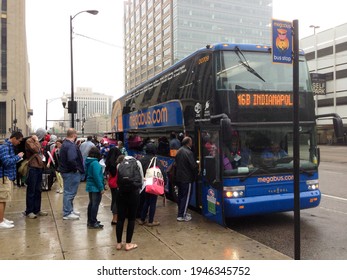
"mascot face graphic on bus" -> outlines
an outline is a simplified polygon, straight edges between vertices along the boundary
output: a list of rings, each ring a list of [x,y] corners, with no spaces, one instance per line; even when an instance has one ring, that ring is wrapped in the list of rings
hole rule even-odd
[[[276,39],[276,46],[280,51],[285,52],[289,47],[289,41],[287,37],[287,30],[285,29],[277,29],[278,35],[278,37]]]

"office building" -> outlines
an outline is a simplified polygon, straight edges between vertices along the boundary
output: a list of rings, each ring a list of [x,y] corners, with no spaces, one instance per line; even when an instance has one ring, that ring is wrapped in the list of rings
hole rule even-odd
[[[113,97],[99,93],[93,92],[92,88],[84,87],[77,87],[77,88],[74,94],[74,99],[77,103],[77,113],[75,116],[75,128],[78,132],[82,132],[86,122],[92,118],[95,118],[101,116],[110,116]],[[68,113],[68,110],[64,110],[64,120],[68,120],[68,123],[65,121],[64,127],[70,127],[71,121],[71,114]],[[71,95],[69,94],[64,96],[69,100],[71,99]],[[99,130],[93,132],[99,132]],[[92,131],[84,131],[86,132],[90,132]]]
[[[18,1],[2,0],[0,3],[1,18],[0,27],[1,36],[0,37],[1,46],[0,59],[1,63],[0,72],[0,139],[9,137],[12,131],[20,131],[25,135],[29,135],[31,124],[31,117],[33,112],[30,108],[29,65],[28,60],[26,34],[25,19],[25,0]]]
[[[321,32],[314,32],[314,34],[300,40],[300,46],[305,52],[314,85],[314,89],[316,93],[315,97],[316,115],[336,113],[341,116],[346,123],[347,115],[347,23]],[[332,119],[318,119],[318,137],[319,143],[332,143],[337,141],[334,138]],[[346,142],[346,137],[344,137],[343,142]]]
[[[272,15],[272,0],[250,0],[246,1],[230,0],[134,0],[124,2],[124,18],[125,72],[125,86],[126,92],[159,73],[196,50],[209,44],[219,42],[269,44],[271,40],[271,31],[270,26]]]

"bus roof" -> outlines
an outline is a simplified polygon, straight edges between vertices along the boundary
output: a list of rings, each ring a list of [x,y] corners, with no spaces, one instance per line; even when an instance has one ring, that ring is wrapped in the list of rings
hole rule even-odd
[[[122,97],[135,92],[140,89],[146,84],[152,82],[156,80],[161,76],[168,72],[172,71],[174,69],[180,64],[184,63],[187,60],[195,56],[200,53],[205,52],[208,50],[212,52],[214,51],[229,50],[235,50],[236,46],[240,51],[259,52],[270,53],[272,48],[270,45],[248,44],[225,43],[217,43],[213,44],[209,44],[204,47],[197,50],[191,54],[184,58],[178,61],[168,68],[164,70],[160,73],[154,76],[145,82],[144,82],[132,89],[125,93]],[[300,50],[300,55],[304,55],[304,51]]]

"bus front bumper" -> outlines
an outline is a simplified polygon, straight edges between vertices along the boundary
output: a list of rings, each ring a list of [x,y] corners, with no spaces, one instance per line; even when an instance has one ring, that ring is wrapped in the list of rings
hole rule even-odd
[[[236,217],[254,215],[264,214],[277,212],[294,211],[294,193],[286,193],[284,194],[276,194],[264,196],[260,196],[237,198],[224,198],[224,214],[226,218],[231,217]],[[316,207],[320,204],[321,194],[319,190],[314,191],[300,192],[300,208],[303,209]]]

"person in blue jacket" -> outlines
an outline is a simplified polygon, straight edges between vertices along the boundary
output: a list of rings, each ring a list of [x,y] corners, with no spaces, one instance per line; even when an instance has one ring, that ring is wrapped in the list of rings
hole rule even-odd
[[[86,190],[89,194],[89,200],[87,216],[87,224],[88,228],[95,229],[102,229],[104,226],[97,220],[97,216],[100,203],[103,195],[105,191],[105,186],[104,182],[103,169],[99,161],[101,158],[101,153],[97,147],[92,147],[89,152],[85,162],[86,172]]]

